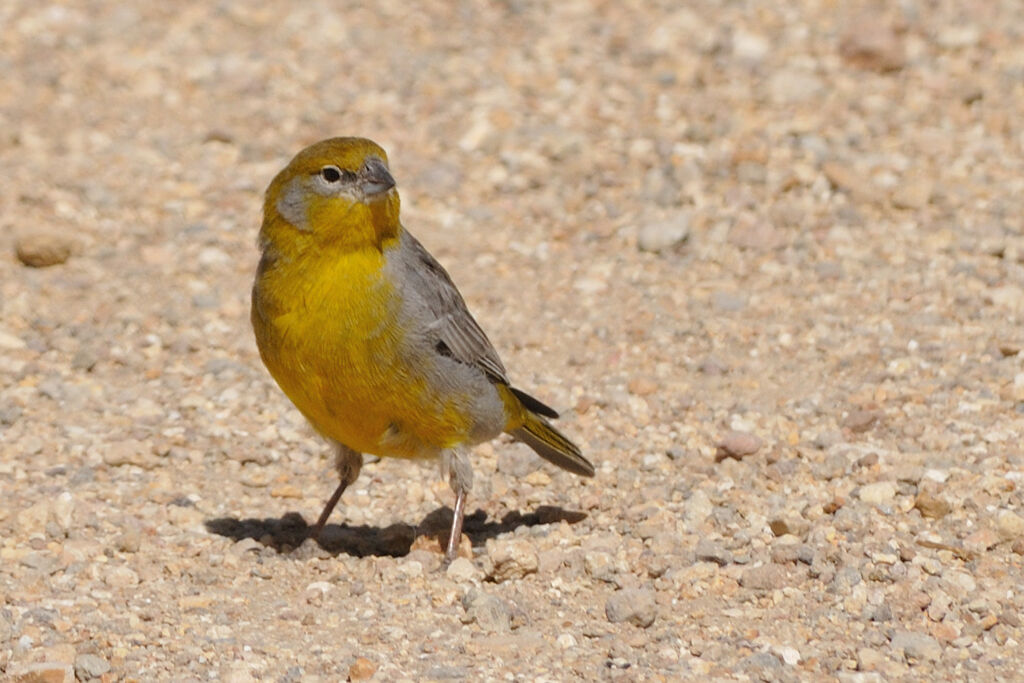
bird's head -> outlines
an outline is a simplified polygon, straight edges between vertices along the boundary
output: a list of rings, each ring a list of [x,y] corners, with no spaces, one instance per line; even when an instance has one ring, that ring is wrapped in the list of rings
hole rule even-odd
[[[399,229],[399,199],[394,180],[389,171],[386,152],[375,143],[363,138],[342,137],[323,140],[304,149],[274,178],[266,192],[261,243],[276,243],[288,235],[305,237],[320,245],[329,243],[356,248],[373,245],[380,249],[384,242],[397,236]]]

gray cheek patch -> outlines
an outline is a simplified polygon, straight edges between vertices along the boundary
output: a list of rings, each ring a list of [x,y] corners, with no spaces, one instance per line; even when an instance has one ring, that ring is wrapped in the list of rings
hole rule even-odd
[[[282,194],[277,203],[277,210],[287,221],[301,231],[310,231],[304,196],[300,183],[301,178],[295,178],[289,184]]]

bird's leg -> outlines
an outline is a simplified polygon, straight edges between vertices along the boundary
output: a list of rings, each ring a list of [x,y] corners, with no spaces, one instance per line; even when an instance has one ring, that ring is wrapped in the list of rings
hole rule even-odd
[[[456,558],[461,540],[467,494],[472,485],[473,477],[472,469],[464,455],[452,450],[447,450],[442,455],[442,465],[447,471],[450,485],[456,496],[451,530],[445,554],[445,562],[450,563]]]
[[[448,543],[445,555],[445,562],[450,563],[456,558],[461,539],[462,529],[464,518],[464,508],[467,495],[467,491],[461,490],[456,492],[456,496],[452,526]]]
[[[327,502],[318,520],[311,530],[310,537],[318,539],[327,521],[347,487],[356,480],[361,469],[363,459],[361,454],[337,442],[330,441],[335,451],[335,467],[340,477],[340,482],[332,495]]]
[[[343,479],[339,484],[327,502],[314,526],[312,527],[310,535],[313,539],[318,539],[327,521],[347,487],[350,483]]]

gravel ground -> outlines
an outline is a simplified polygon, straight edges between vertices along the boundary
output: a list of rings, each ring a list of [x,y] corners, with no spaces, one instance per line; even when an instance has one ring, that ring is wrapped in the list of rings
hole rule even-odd
[[[8,0],[0,5],[0,458],[0,669],[11,679],[296,681],[465,679],[790,680],[1001,679],[1024,671],[1021,568],[1024,563],[1024,133],[1024,12],[1015,0],[870,3],[603,2],[379,3],[136,3]],[[366,466],[317,545],[306,533],[336,482],[323,447],[260,366],[247,317],[262,189],[301,146],[339,133],[369,136],[388,149],[404,202],[404,221],[451,271],[518,384],[564,412],[561,424],[599,468],[590,482],[559,472],[506,439],[478,448],[464,556],[444,570],[440,547],[453,497],[434,468],[387,460]]]

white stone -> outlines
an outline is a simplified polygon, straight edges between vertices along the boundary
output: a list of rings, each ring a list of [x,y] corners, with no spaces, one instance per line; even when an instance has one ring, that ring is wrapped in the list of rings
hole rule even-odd
[[[770,50],[770,43],[766,38],[758,34],[752,33],[738,27],[733,33],[732,40],[732,48],[733,54],[739,59],[751,63],[759,63],[766,57]]]
[[[27,344],[21,339],[0,329],[0,349],[11,350],[17,350],[25,348]]]
[[[71,528],[73,521],[75,502],[73,497],[70,492],[64,490],[56,499],[53,504],[52,513],[55,521],[61,528],[65,532]]]
[[[790,666],[795,666],[800,662],[801,658],[799,651],[795,648],[788,646],[784,646],[776,649],[776,651],[783,661]]]
[[[560,649],[570,649],[577,646],[577,641],[575,637],[567,632],[557,636],[556,643]]]
[[[864,485],[860,488],[859,495],[860,500],[871,505],[883,505],[891,503],[895,497],[897,490],[896,483],[889,481],[884,481]]]
[[[454,581],[459,582],[478,581],[482,576],[482,574],[469,559],[460,557],[452,561],[446,569],[446,575]]]

